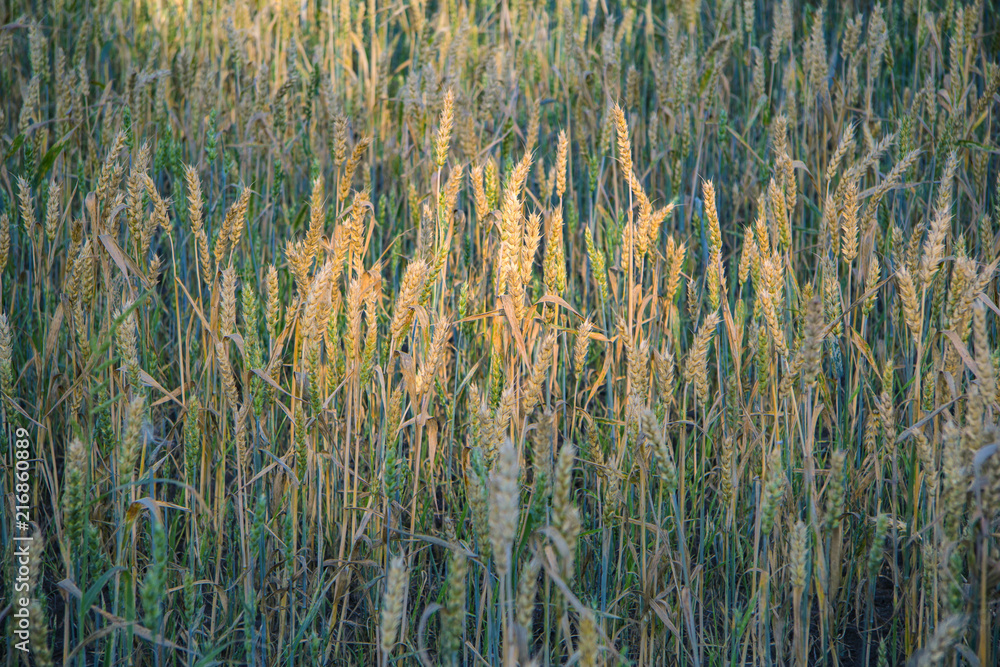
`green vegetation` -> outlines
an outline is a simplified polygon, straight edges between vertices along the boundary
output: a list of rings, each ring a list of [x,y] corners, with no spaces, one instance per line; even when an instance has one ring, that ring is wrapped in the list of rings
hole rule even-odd
[[[995,3],[928,0],[823,4],[726,0],[397,0],[393,1],[7,0],[0,3],[0,374],[3,430],[0,594],[5,665],[18,665],[15,536],[32,534],[30,644],[35,665],[829,665],[997,665],[1000,638],[1000,431],[997,267],[1000,263],[999,18]],[[17,428],[31,444],[30,530],[15,519]]]

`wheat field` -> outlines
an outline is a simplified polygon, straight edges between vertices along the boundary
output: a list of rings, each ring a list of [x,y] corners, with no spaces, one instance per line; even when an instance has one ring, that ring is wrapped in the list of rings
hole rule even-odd
[[[981,666],[1000,665],[1000,307],[996,276],[1000,261],[1000,11],[990,0],[813,2],[742,0],[0,0],[0,416],[5,435],[0,466],[0,651],[4,665],[390,665]]]

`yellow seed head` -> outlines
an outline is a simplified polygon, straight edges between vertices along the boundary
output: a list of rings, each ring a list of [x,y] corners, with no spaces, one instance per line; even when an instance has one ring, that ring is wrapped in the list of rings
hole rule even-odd
[[[574,368],[577,378],[581,377],[583,372],[590,343],[590,334],[593,329],[592,320],[588,317],[581,325],[577,333],[574,349]]]
[[[703,181],[703,194],[708,236],[709,248],[710,253],[721,250],[722,244],[721,230],[716,205],[716,193],[713,184],[710,180]]]
[[[344,168],[344,172],[339,185],[338,194],[338,201],[343,201],[347,196],[350,190],[354,174],[370,144],[370,138],[362,138],[356,144],[353,151]]]
[[[536,146],[539,132],[540,122],[540,99],[536,98],[533,103],[529,116],[528,125],[525,136],[525,152],[532,152]]]
[[[2,274],[8,262],[10,254],[10,220],[8,214],[5,212],[0,215],[0,274]],[[71,257],[74,254],[70,253]]]
[[[266,303],[265,314],[269,335],[272,342],[276,341],[277,335],[278,320],[280,316],[280,306],[278,290],[278,281],[277,270],[273,264],[268,267],[265,286],[266,292]]]
[[[686,253],[686,244],[683,242],[676,246],[673,237],[668,238],[668,251],[671,247],[674,250],[668,255],[669,265],[665,298],[667,303],[673,303],[677,294]]]
[[[844,261],[850,263],[857,257],[858,249],[858,186],[857,181],[852,179],[844,190],[842,205],[843,214],[841,252]]]
[[[230,267],[223,271],[222,279],[220,305],[220,335],[224,337],[235,333],[236,328],[236,297],[235,293],[236,285],[236,268]]]
[[[617,136],[618,155],[622,168],[622,172],[627,175],[632,171],[631,145],[628,133],[628,128],[624,113],[621,107],[617,103],[612,106],[612,118]]]
[[[719,314],[714,312],[706,317],[698,331],[687,358],[685,368],[685,377],[694,385],[696,396],[703,401],[708,398],[709,383],[708,374],[708,348],[719,322]]]
[[[556,194],[561,200],[564,195],[566,190],[569,146],[568,136],[565,130],[561,130],[558,139],[558,143],[556,169]]]
[[[435,159],[437,167],[442,168],[446,161],[449,149],[454,120],[454,92],[450,87],[445,96],[440,122],[436,138],[435,149]]]
[[[483,165],[472,167],[470,178],[473,190],[475,207],[477,220],[481,223],[484,223],[489,212],[489,207],[485,189],[483,183]]]
[[[904,320],[910,329],[915,341],[919,341],[922,333],[922,315],[912,276],[906,267],[900,267],[896,277],[899,290],[903,305]]]
[[[322,237],[325,220],[325,201],[323,176],[319,175],[313,180],[310,202],[310,221],[306,239],[306,249],[311,258],[318,258],[320,250],[320,242]]]
[[[426,261],[417,258],[407,266],[402,279],[400,290],[397,297],[390,326],[390,333],[395,345],[399,345],[409,332],[414,316],[414,307],[418,305],[418,298],[422,290],[430,268]]]
[[[58,230],[58,225],[61,214],[60,209],[61,184],[57,181],[53,181],[49,188],[45,227],[46,235],[50,242],[55,240],[56,234]]]
[[[22,223],[25,229],[31,230],[36,223],[34,201],[32,196],[30,183],[23,176],[19,176],[17,180],[18,188],[18,194]]]

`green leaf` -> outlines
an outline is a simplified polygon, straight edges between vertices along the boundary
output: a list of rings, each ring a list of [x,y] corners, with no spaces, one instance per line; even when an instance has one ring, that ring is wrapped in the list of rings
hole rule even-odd
[[[85,610],[89,610],[95,600],[110,578],[119,572],[125,571],[125,567],[117,566],[104,573],[84,594],[81,601],[81,609]]]
[[[302,205],[298,213],[294,219],[292,223],[292,229],[299,227],[300,225],[304,226],[304,221],[309,208],[305,205]]]
[[[18,136],[14,138],[8,150],[4,155],[3,162],[5,162],[11,157],[19,150],[23,143],[25,138],[23,134],[19,134]]]
[[[42,159],[40,163],[34,179],[34,187],[38,186],[51,168],[59,154],[64,150],[70,137],[76,128],[74,128],[68,132],[57,142],[52,146]]]

